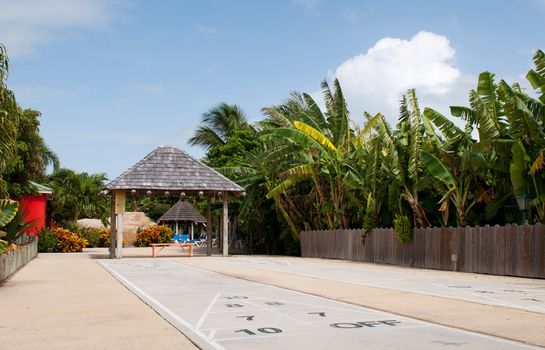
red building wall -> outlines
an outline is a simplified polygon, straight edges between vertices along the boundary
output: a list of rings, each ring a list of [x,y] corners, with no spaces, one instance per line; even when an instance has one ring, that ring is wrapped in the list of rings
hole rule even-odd
[[[46,193],[41,195],[25,195],[21,201],[20,206],[21,210],[26,210],[27,220],[36,220],[33,228],[28,232],[35,234],[46,225],[46,213],[47,197]]]

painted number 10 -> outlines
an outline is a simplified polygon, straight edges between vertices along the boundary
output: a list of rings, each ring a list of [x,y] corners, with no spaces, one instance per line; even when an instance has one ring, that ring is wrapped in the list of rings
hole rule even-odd
[[[266,328],[258,328],[257,331],[261,333],[268,334],[272,334],[281,333],[282,331],[281,329],[269,327],[264,327]],[[241,329],[234,332],[239,333],[245,333],[248,335],[256,335],[256,333],[248,329]]]

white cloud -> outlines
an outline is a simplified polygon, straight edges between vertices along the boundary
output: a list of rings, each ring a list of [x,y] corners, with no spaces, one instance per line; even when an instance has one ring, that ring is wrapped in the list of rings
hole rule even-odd
[[[50,42],[61,40],[71,34],[69,30],[94,29],[105,29],[125,4],[125,0],[117,0],[113,1],[103,0],[22,0],[15,1],[8,0],[0,0],[0,41],[6,45],[11,57],[31,54],[35,51],[37,46]]]
[[[433,33],[421,31],[409,40],[388,37],[380,40],[366,52],[345,61],[330,74],[339,79],[352,114],[352,119],[359,123],[363,122],[362,115],[365,110],[373,114],[381,112],[393,123],[397,120],[400,96],[408,89],[415,88],[422,107],[427,106],[435,108],[448,115],[448,105],[466,104],[469,89],[476,83],[473,77],[463,73],[456,66],[454,61],[455,52],[447,37]]]

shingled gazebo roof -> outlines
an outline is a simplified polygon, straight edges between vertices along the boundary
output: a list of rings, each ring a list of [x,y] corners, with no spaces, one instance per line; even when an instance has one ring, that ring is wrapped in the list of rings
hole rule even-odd
[[[243,193],[244,189],[215,170],[195,159],[185,152],[175,146],[160,146],[153,151],[106,186],[106,190],[135,190],[140,192],[148,190],[157,192],[162,191],[182,191],[188,194],[194,194],[202,191],[206,193],[221,191],[237,194]]]
[[[204,223],[208,220],[196,210],[193,207],[189,202],[180,200],[164,214],[159,218],[158,222],[175,221],[189,221],[197,223]]]

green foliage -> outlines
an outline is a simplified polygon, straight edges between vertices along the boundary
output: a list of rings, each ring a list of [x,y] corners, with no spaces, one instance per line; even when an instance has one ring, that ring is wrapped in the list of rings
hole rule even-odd
[[[282,247],[279,243],[289,235],[296,243],[301,230],[312,230],[363,227],[367,232],[374,227],[394,226],[401,242],[410,241],[410,228],[428,226],[509,223],[521,218],[515,199],[516,195],[527,195],[530,200],[532,222],[545,222],[545,54],[538,50],[534,56],[535,68],[526,75],[538,97],[526,93],[517,83],[509,84],[489,72],[480,73],[474,89],[470,91],[467,106],[450,106],[451,116],[445,116],[433,109],[420,107],[415,89],[410,89],[402,96],[398,121],[393,128],[381,114],[364,113],[365,123],[361,128],[352,122],[340,84],[323,82],[321,86],[325,107],[321,109],[309,94],[293,93],[281,104],[264,108],[265,119],[258,123],[258,132],[249,128],[239,132],[233,127],[242,120],[234,113],[227,113],[224,106],[210,114],[196,134],[207,149],[206,162],[246,188],[247,196],[232,203],[233,223],[238,216],[241,232],[236,234],[247,238],[258,251],[268,252],[267,246]],[[456,118],[466,125],[459,128]]]
[[[260,142],[255,132],[247,130],[235,130],[226,137],[226,143],[210,148],[203,160],[208,165],[217,168],[236,166],[244,162],[248,158],[248,154],[253,154],[260,148]]]
[[[394,230],[396,234],[397,239],[402,243],[405,244],[410,242],[412,238],[411,233],[411,228],[410,221],[408,217],[404,215],[396,215],[395,219],[394,220]]]
[[[104,188],[106,182],[106,178],[105,174],[99,174],[77,173],[70,169],[62,168],[48,176],[48,185],[54,190],[54,195],[52,200],[53,218],[56,222],[63,224],[73,223],[77,220],[83,218],[98,218],[106,222],[109,216],[110,204],[108,198],[104,196],[99,196],[99,192]]]
[[[81,238],[85,239],[87,242],[87,248],[101,247],[103,246],[99,244],[100,236],[100,231],[102,230],[95,228],[86,227],[84,228],[78,228],[75,230],[71,230],[75,233],[79,234]]]
[[[148,247],[152,243],[168,243],[172,241],[173,232],[169,227],[160,225],[161,226],[154,226],[140,231],[137,234],[135,246],[140,247]]]
[[[375,204],[374,200],[370,194],[367,201],[367,209],[365,213],[363,225],[363,228],[366,235],[370,234],[371,232],[376,226],[377,217],[375,209]]]
[[[139,211],[145,213],[151,220],[156,221],[169,209],[180,199],[176,197],[165,197],[159,196],[157,197],[145,197],[141,199],[137,199],[127,198],[128,202],[128,207],[127,205],[129,211]]]
[[[0,227],[2,227],[8,224],[15,216],[19,208],[19,206],[18,202],[4,199],[0,199]]]
[[[42,182],[48,165],[58,166],[58,158],[47,146],[39,132],[39,124],[40,112],[30,109],[23,109],[17,102],[14,94],[6,86],[5,82],[9,68],[9,60],[4,46],[0,43],[0,198],[10,197],[15,198],[26,193],[33,193],[34,191],[30,181]]]
[[[29,235],[30,231],[34,226],[37,220],[28,220],[28,214],[26,208],[20,208],[13,217],[5,226],[0,228],[4,232],[4,236],[5,237],[1,238],[9,244],[7,245],[14,244],[24,235]]]
[[[54,230],[47,227],[43,227],[38,233],[38,252],[43,253],[50,253],[57,252],[57,239],[55,235]]]
[[[242,130],[247,130],[252,131],[253,129],[247,122],[244,113],[241,108],[236,105],[230,105],[222,103],[213,107],[202,115],[201,124],[196,131],[193,137],[188,140],[191,145],[198,145],[207,149],[220,146],[227,143],[227,138],[232,135],[235,131]]]

